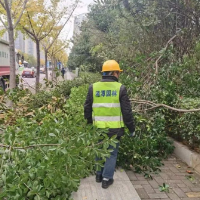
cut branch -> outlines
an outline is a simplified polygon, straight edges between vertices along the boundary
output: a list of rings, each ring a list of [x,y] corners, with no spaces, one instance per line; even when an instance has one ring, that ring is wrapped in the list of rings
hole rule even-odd
[[[177,34],[175,35],[171,38],[170,39],[167,43],[165,47],[165,50],[163,54],[159,56],[160,57],[156,60],[155,64],[156,70],[155,68],[155,73],[158,74],[158,67],[159,69],[158,63],[162,57],[165,53],[169,46],[169,45],[173,40],[174,39],[177,37]]]
[[[39,144],[33,145],[22,147],[13,147],[8,145],[0,144],[0,147],[8,148],[12,147],[12,149],[26,149],[38,147],[44,147],[47,146],[45,147],[50,146],[59,146],[62,144]]]
[[[132,99],[130,101],[134,103],[141,104],[143,104],[148,105],[153,107],[145,109],[143,110],[146,111],[151,110],[161,107],[163,107],[174,111],[187,113],[190,112],[199,112],[200,110],[200,108],[196,109],[189,109],[191,110],[185,109],[180,109],[176,108],[163,104],[157,104],[153,102],[144,100],[140,100]]]

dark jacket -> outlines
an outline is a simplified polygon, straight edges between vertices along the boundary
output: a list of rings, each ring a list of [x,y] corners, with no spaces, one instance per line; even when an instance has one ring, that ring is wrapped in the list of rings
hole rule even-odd
[[[131,133],[135,131],[135,127],[134,124],[132,111],[130,101],[128,97],[127,91],[125,87],[125,86],[122,85],[120,89],[120,94],[119,96],[120,100],[121,110],[124,122],[127,127]],[[92,113],[93,95],[93,85],[90,85],[86,99],[84,106],[84,116],[88,123],[93,123],[92,117]],[[110,137],[116,134],[118,136],[122,136],[124,133],[124,128],[116,128],[114,129],[109,129],[108,136]],[[102,80],[100,81],[105,82],[111,82],[118,81],[118,79],[114,76],[103,76]]]

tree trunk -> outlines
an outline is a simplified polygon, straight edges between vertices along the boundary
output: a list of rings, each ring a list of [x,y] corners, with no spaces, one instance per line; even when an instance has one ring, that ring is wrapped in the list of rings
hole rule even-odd
[[[11,14],[9,6],[9,2],[7,1],[5,1],[5,5],[7,14],[8,26],[9,43],[10,62],[10,76],[9,85],[10,89],[12,89],[16,87],[16,74],[15,57],[15,52],[14,35],[14,31],[13,27]]]
[[[40,42],[37,38],[35,41],[36,41],[36,45],[37,57],[37,68],[36,83],[36,94],[39,90],[39,86],[40,76]]]
[[[54,73],[55,65],[54,67],[55,62],[54,64],[54,59],[55,58],[51,57],[52,69],[52,82],[54,79]]]
[[[44,49],[45,55],[45,68],[46,78],[48,81],[48,75],[47,62],[48,62],[47,59],[47,53],[48,53],[46,48]]]

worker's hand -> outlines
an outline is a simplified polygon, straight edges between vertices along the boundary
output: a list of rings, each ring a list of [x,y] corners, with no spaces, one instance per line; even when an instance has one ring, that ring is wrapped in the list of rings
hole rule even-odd
[[[135,132],[132,132],[132,134],[131,132],[129,136],[131,137],[135,137]]]

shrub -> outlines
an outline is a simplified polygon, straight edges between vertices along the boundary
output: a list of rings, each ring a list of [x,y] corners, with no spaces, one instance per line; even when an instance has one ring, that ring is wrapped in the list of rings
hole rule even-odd
[[[200,152],[200,127],[199,123],[200,119],[200,112],[190,112],[188,113],[173,113],[173,120],[171,119],[168,120],[168,131],[170,135],[171,136],[179,141],[180,141],[187,145],[198,152]],[[179,102],[179,107],[183,109],[192,109],[199,108],[200,106],[200,99],[198,98],[193,98],[195,99],[189,98],[184,98]]]
[[[135,115],[136,127],[136,137],[130,138],[127,131],[126,134],[122,139],[119,154],[118,161],[118,165],[122,166],[128,169],[132,166],[136,172],[141,173],[148,174],[152,172],[156,172],[162,164],[162,159],[166,157],[173,152],[174,148],[171,141],[167,137],[165,130],[165,120],[164,115],[159,112],[155,112],[154,115],[150,115],[138,114]]]
[[[54,99],[48,106],[36,110],[31,118],[24,117],[18,118],[15,125],[7,127],[4,134],[1,137],[1,141],[10,148],[4,148],[1,152],[2,157],[0,186],[2,190],[0,198],[27,200],[51,199],[56,200],[70,199],[71,193],[77,190],[81,179],[93,172],[95,164],[95,156],[98,155],[104,158],[110,155],[107,148],[110,144],[115,145],[115,139],[109,139],[104,135],[104,142],[99,144],[99,140],[102,139],[101,132],[87,125],[83,117],[83,103],[88,86],[87,84],[78,88],[73,88],[69,100],[64,102],[63,107],[55,109],[60,102],[60,98]],[[97,165],[101,165],[100,161]]]

